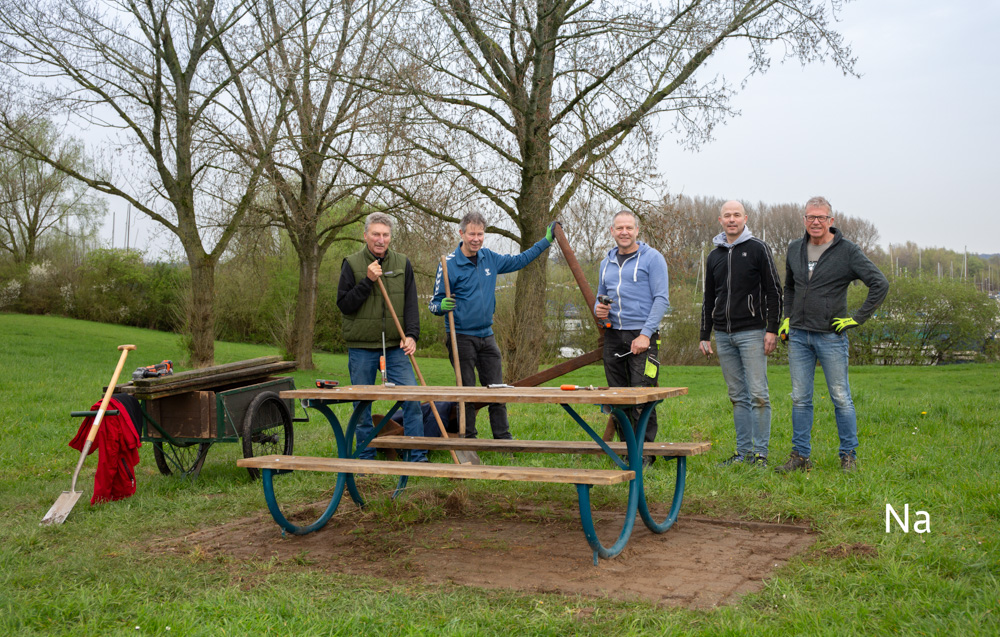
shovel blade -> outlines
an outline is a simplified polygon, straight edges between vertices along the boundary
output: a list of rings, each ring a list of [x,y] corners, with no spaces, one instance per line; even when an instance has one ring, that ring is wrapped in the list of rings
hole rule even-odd
[[[40,526],[58,524],[62,524],[68,516],[76,503],[82,495],[83,491],[64,491],[54,503],[40,523]]]
[[[456,450],[456,454],[461,464],[466,464],[481,465],[482,463],[478,455],[475,451],[467,450]]]

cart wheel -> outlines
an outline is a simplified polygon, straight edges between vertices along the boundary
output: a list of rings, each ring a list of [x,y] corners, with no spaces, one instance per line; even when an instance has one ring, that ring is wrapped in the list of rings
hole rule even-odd
[[[168,442],[153,442],[153,455],[158,468],[163,475],[171,475],[178,471],[181,476],[192,478],[197,477],[204,463],[208,450],[212,443],[197,443],[193,442],[183,446],[176,446]]]
[[[293,427],[291,415],[285,402],[274,392],[269,391],[258,393],[246,410],[242,426],[242,439],[244,458],[250,458],[271,455],[291,455],[293,447]],[[260,476],[260,470],[255,468],[247,468],[250,477],[255,480]]]

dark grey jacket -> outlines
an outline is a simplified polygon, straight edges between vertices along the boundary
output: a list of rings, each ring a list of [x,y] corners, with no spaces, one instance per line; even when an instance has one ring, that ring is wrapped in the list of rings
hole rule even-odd
[[[809,235],[790,243],[787,252],[784,291],[785,314],[790,319],[790,328],[821,332],[833,332],[832,322],[834,318],[845,318],[850,316],[847,311],[847,287],[853,280],[860,279],[869,289],[867,298],[859,310],[851,317],[860,324],[864,323],[885,299],[889,288],[887,279],[875,264],[869,260],[857,245],[845,239],[838,229],[830,228],[834,235],[833,243],[821,256],[809,278],[807,246]]]

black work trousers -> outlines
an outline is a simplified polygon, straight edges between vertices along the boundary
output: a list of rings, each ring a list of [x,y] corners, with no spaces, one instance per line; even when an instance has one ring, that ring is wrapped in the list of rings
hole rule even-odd
[[[659,333],[654,334],[650,339],[650,345],[647,351],[638,355],[631,355],[630,350],[632,341],[641,334],[641,330],[622,330],[606,329],[604,335],[603,360],[607,382],[610,387],[657,387],[659,372],[658,343]],[[644,438],[645,442],[654,442],[657,431],[657,415],[654,409],[649,419]],[[642,405],[624,409],[635,431]],[[652,377],[645,374],[647,360],[656,368]],[[621,423],[617,423],[619,440],[623,440],[621,433]]]
[[[502,371],[501,354],[493,335],[483,338],[461,334],[456,334],[461,377],[463,386],[476,386],[476,374],[478,370],[479,383],[483,386],[502,383]],[[488,410],[493,439],[512,439],[508,422],[506,403],[489,403]],[[476,411],[472,403],[466,403],[466,438],[476,438],[478,433],[476,426]],[[450,341],[447,341],[447,348],[453,368],[455,364]]]

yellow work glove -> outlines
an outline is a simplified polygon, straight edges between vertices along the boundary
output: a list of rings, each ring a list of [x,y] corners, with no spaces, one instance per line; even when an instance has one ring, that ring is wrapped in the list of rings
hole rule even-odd
[[[790,318],[785,318],[780,324],[778,332],[779,339],[783,341],[788,341],[788,337]]]
[[[847,330],[858,326],[859,324],[852,318],[835,318],[832,323],[832,325],[836,333],[840,334]]]

